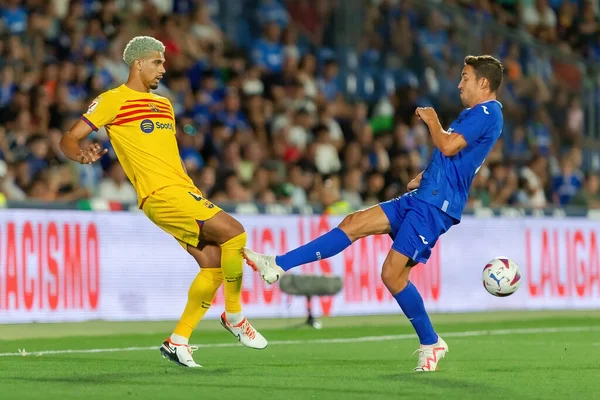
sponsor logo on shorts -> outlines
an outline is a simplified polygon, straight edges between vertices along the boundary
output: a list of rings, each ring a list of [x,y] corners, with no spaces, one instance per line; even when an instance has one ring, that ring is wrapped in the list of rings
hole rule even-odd
[[[197,194],[191,192],[187,192],[197,201],[200,201],[205,200],[203,204],[205,207],[209,208],[213,208],[214,206],[214,204],[209,201],[205,199],[201,196]]]

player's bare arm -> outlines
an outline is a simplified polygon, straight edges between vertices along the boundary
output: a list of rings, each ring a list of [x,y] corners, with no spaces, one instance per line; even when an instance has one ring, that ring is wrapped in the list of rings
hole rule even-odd
[[[91,135],[92,129],[84,121],[78,120],[69,131],[66,132],[61,139],[60,143],[60,147],[64,154],[72,160],[76,161],[82,164],[90,164],[101,158],[108,150],[95,143],[90,145],[83,149],[80,146],[80,141]]]
[[[407,188],[410,191],[418,188],[422,179],[423,171],[422,171],[414,178],[408,183]]]
[[[451,133],[445,131],[442,127],[436,112],[432,107],[420,107],[416,109],[417,116],[428,126],[434,145],[446,156],[453,156],[465,147],[466,147],[467,143],[464,138],[460,133],[451,132]]]

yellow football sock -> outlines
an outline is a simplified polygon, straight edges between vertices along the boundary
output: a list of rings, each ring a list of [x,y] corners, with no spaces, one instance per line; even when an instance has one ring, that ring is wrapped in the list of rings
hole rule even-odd
[[[241,294],[243,270],[243,258],[241,252],[242,248],[246,245],[247,236],[245,232],[221,244],[221,267],[224,278],[224,287],[225,309],[228,314],[233,313],[241,313],[242,309],[241,300]]]
[[[221,285],[223,281],[223,276],[222,271],[218,268],[202,268],[192,283],[188,292],[188,301],[181,317],[173,332],[175,334],[183,337],[189,339],[193,331],[210,307],[213,300],[218,289]]]

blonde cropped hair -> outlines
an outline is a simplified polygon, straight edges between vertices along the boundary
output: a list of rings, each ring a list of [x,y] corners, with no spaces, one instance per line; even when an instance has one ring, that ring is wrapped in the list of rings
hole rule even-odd
[[[143,59],[149,56],[150,53],[155,52],[165,53],[165,47],[162,42],[152,37],[146,36],[137,36],[130,40],[126,46],[123,53],[123,59],[128,66],[131,67],[136,59]]]

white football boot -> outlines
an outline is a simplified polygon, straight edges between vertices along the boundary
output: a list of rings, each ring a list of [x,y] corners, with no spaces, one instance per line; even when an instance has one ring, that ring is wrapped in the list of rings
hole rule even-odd
[[[431,372],[436,371],[438,367],[438,363],[449,351],[447,343],[440,337],[438,335],[438,342],[433,345],[423,345],[414,353],[419,352],[419,358],[418,363],[414,370],[414,371],[425,372]]]
[[[251,325],[249,321],[245,318],[237,325],[232,325],[227,321],[225,312],[223,312],[220,319],[221,325],[240,341],[244,346],[255,349],[263,349],[267,347],[268,343],[266,339]]]
[[[192,353],[199,348],[195,346],[191,346],[184,344],[175,344],[169,338],[165,340],[160,348],[160,351],[164,358],[174,362],[183,367],[197,368],[202,366],[196,363],[193,358]]]
[[[275,260],[275,256],[259,254],[247,248],[242,249],[242,255],[246,262],[254,271],[258,272],[265,283],[271,284],[277,281],[285,272],[281,267],[276,264]]]

